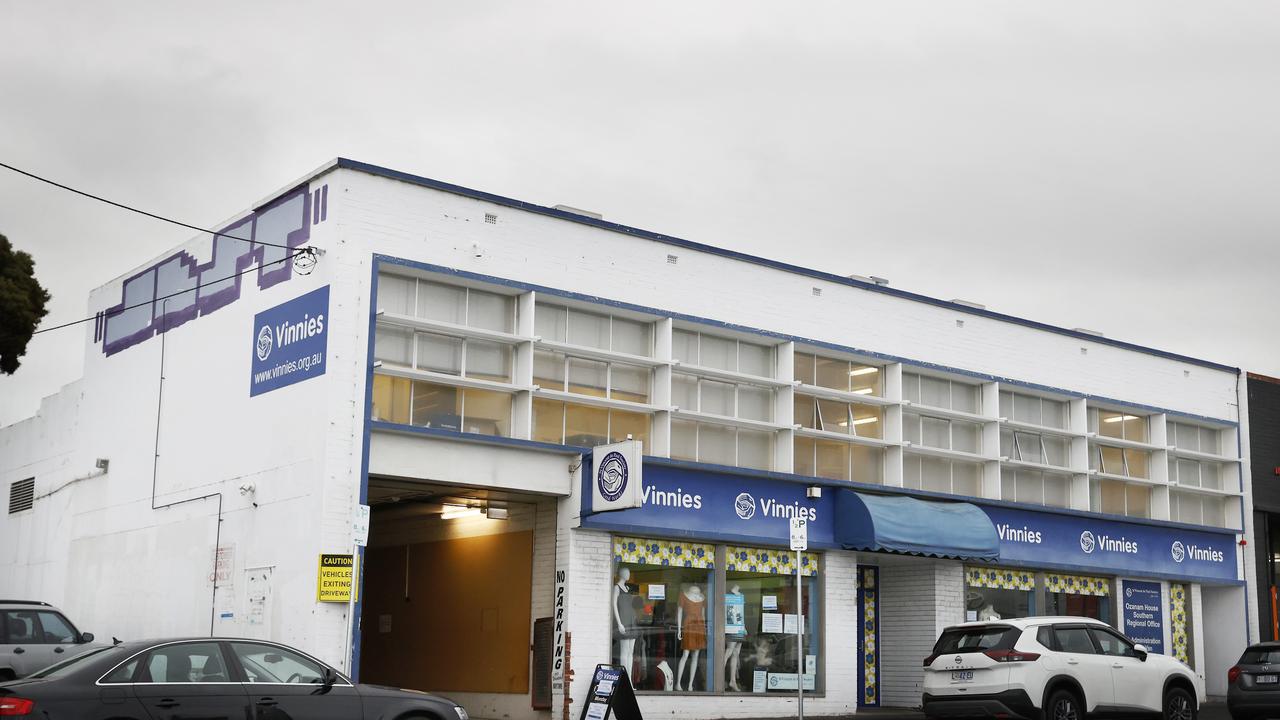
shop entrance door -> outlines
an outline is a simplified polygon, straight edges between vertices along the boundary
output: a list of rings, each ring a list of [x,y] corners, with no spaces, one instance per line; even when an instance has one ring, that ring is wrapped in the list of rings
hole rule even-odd
[[[858,666],[858,675],[860,691],[858,701],[859,707],[878,707],[880,703],[879,679],[880,671],[879,606],[879,570],[878,566],[859,565],[857,569],[857,598],[861,622],[859,627],[858,644],[860,659]]]

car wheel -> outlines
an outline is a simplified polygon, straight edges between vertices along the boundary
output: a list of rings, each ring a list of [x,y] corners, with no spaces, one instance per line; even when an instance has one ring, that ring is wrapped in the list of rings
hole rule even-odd
[[[1045,720],[1084,720],[1084,709],[1076,696],[1068,690],[1058,690],[1051,695],[1046,706]]]
[[[1163,705],[1163,720],[1197,720],[1197,710],[1194,700],[1186,690],[1179,688],[1173,688],[1165,694]]]

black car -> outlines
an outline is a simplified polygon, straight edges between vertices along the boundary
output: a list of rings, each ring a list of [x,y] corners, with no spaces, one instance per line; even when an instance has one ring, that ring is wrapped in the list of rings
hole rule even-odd
[[[1237,664],[1228,670],[1228,709],[1233,720],[1262,720],[1266,718],[1280,718],[1280,642],[1263,642],[1252,645],[1246,649]]]
[[[451,700],[421,692],[369,685],[355,685],[331,667],[290,647],[260,640],[193,638],[142,642],[123,642],[110,647],[99,647],[39,671],[22,680],[0,683],[0,717],[37,717],[52,720],[174,720],[178,718],[284,720],[361,720],[469,720],[466,711]]]

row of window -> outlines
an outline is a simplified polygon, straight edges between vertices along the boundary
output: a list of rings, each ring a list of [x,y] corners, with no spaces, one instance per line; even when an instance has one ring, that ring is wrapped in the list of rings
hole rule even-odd
[[[383,316],[375,338],[375,357],[383,367],[375,379],[373,415],[376,419],[442,429],[510,436],[514,393],[531,389],[516,383],[516,346],[533,342],[531,382],[539,389],[533,400],[531,440],[586,447],[632,437],[650,443],[652,414],[671,407],[669,455],[678,459],[873,483],[884,482],[885,441],[896,428],[886,427],[886,407],[898,405],[896,398],[886,398],[885,368],[856,361],[797,351],[791,354],[791,381],[780,378],[777,346],[677,327],[670,330],[670,362],[654,358],[657,340],[654,323],[537,301],[533,305],[533,338],[518,335],[520,306],[512,296],[387,274],[379,278],[378,304]],[[1008,500],[1070,507],[1072,475],[1084,473],[1073,458],[1073,442],[1087,449],[1091,504],[1096,511],[1149,516],[1153,453],[1169,446],[1168,482],[1200,493],[1177,492],[1172,511],[1186,517],[1219,518],[1222,498],[1203,496],[1225,488],[1220,430],[1181,422],[1162,423],[1169,445],[1151,444],[1151,423],[1146,415],[1089,407],[1082,422],[1072,419],[1072,402],[1003,389],[998,394],[999,448],[988,447],[985,431],[997,419],[984,401],[984,385],[907,371],[901,373],[901,438],[906,444],[902,479],[905,487],[968,495],[983,495],[984,463],[1001,457],[1010,461],[999,473],[999,494]],[[790,468],[777,461],[779,405],[789,395],[795,433]],[[657,388],[658,378],[670,376],[670,385]],[[670,364],[661,376],[655,368]]]

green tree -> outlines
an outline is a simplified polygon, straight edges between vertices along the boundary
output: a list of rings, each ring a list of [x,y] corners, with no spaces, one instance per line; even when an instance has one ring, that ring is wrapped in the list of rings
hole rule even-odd
[[[10,242],[4,235],[0,233],[0,372],[11,375],[20,367],[19,358],[25,354],[28,343],[41,320],[47,313],[46,304],[51,296],[34,277],[34,262],[29,253],[14,250]]]

